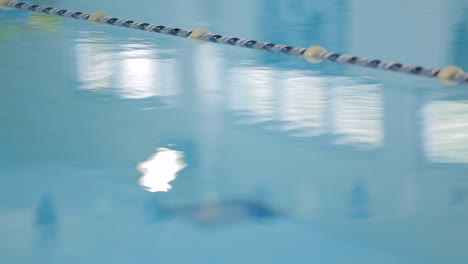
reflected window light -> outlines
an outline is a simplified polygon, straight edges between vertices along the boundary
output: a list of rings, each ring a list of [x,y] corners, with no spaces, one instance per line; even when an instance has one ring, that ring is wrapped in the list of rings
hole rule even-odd
[[[230,84],[227,89],[226,98],[227,96],[227,102],[226,106],[228,111],[238,112],[241,111],[247,111],[247,88],[246,81],[244,78],[244,74],[248,71],[243,68],[235,68],[231,70],[229,75],[230,77],[228,84]]]
[[[331,91],[331,97],[332,125],[331,123],[333,133],[339,136],[335,143],[348,145],[357,147],[374,148],[381,146],[384,138],[383,111],[383,99],[381,86],[376,84],[359,84],[352,80],[348,79],[340,79]]]
[[[220,53],[218,47],[203,45],[198,45],[194,54],[194,64],[195,78],[198,90],[200,91],[199,95],[204,103],[213,104],[219,104],[221,99],[220,91],[223,86],[223,75],[224,71],[223,62],[223,57]]]
[[[424,147],[426,156],[431,162],[446,163],[468,163],[468,101],[431,101],[423,110],[423,123],[424,127],[423,132]]]
[[[277,110],[276,104],[277,98],[274,92],[278,83],[274,77],[274,71],[268,68],[252,67],[235,68],[232,72],[232,84],[230,89],[229,102],[228,106],[230,111],[241,111],[252,117],[254,122],[261,122],[275,119]]]
[[[75,48],[77,59],[77,67],[78,79],[80,83],[80,88],[86,90],[103,90],[111,87],[112,67],[112,54],[107,44],[97,43],[94,41],[87,41],[83,43],[78,43]]]
[[[144,162],[140,163],[137,168],[143,175],[139,181],[140,185],[150,192],[168,192],[172,187],[169,183],[175,179],[178,172],[185,168],[187,165],[183,160],[183,151],[172,150],[167,148],[158,148],[157,153]]]
[[[157,61],[153,57],[157,55],[156,50],[150,49],[149,46],[129,44],[127,45],[123,45],[124,51],[120,52],[120,72],[119,79],[120,87],[118,88],[118,92],[121,97],[131,99],[141,99],[156,96],[161,94],[160,90],[159,69]]]
[[[316,136],[324,133],[326,124],[325,119],[327,101],[325,88],[327,83],[326,79],[322,77],[317,77],[307,76],[304,74],[299,74],[289,73],[287,78],[283,80],[283,93],[281,97],[281,119],[288,122],[284,125],[283,129],[288,130],[301,130],[303,136]]]

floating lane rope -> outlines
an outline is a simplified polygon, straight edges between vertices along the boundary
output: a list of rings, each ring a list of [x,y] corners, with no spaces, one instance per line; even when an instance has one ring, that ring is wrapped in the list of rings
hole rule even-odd
[[[5,5],[14,8],[53,15],[97,22],[103,24],[113,25],[186,38],[189,38],[196,42],[210,42],[255,49],[277,53],[303,57],[308,61],[312,63],[318,63],[322,61],[338,62],[345,64],[351,64],[360,66],[429,77],[437,77],[445,84],[468,83],[468,74],[461,69],[455,66],[448,66],[442,69],[432,68],[426,68],[414,65],[405,65],[400,63],[384,61],[368,58],[363,58],[331,52],[320,46],[313,46],[308,48],[296,47],[268,42],[245,39],[229,36],[225,36],[211,33],[208,29],[201,28],[190,30],[173,27],[168,27],[161,25],[122,19],[112,17],[103,12],[96,12],[91,14],[75,11],[37,5],[38,4],[25,3],[12,0],[0,0],[0,5]]]

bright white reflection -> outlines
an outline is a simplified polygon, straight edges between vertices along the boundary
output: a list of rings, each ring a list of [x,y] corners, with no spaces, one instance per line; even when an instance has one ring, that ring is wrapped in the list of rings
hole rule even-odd
[[[305,137],[320,136],[327,132],[337,135],[336,144],[344,144],[360,148],[374,148],[382,145],[384,136],[383,104],[382,87],[377,84],[363,84],[357,79],[327,76],[322,76],[312,71],[274,69],[266,67],[246,66],[233,69],[229,74],[232,79],[228,83],[227,106],[228,110],[248,117],[247,121],[256,122],[275,121],[268,128],[287,131],[290,136]]]
[[[97,43],[97,40],[84,40],[84,42],[76,44],[77,66],[77,71],[81,89],[90,90],[103,90],[101,89],[111,88],[112,65],[112,54],[107,44]]]
[[[326,125],[325,120],[326,114],[325,112],[327,103],[326,92],[327,78],[321,77],[311,76],[311,72],[280,70],[276,70],[266,67],[245,67],[234,69],[231,75],[232,79],[228,97],[228,106],[229,110],[243,113],[249,116],[255,122],[261,122],[274,120],[279,121],[283,121],[282,130],[292,130],[297,131],[294,136],[316,136],[324,133]]]
[[[376,84],[360,84],[351,79],[345,78],[341,78],[336,80],[331,91],[332,127],[333,133],[338,135],[337,144],[343,144],[361,147],[374,148],[382,145],[384,137],[383,112],[383,99],[381,86]]]
[[[281,106],[282,110],[281,115],[282,120],[288,122],[282,127],[286,130],[301,130],[304,136],[316,136],[324,133],[326,124],[325,119],[326,115],[325,110],[327,105],[326,90],[327,80],[322,77],[307,76],[306,74],[299,72],[291,72],[283,81],[281,101]],[[296,134],[297,137],[302,134]]]
[[[183,160],[183,151],[178,151],[165,148],[158,148],[157,153],[144,162],[140,163],[137,168],[144,174],[139,181],[140,185],[150,192],[166,192],[173,187],[168,183],[176,178],[178,172],[185,168],[187,165]]]
[[[159,89],[160,82],[158,72],[159,68],[157,62],[153,57],[157,55],[155,50],[151,49],[146,45],[139,45],[129,44],[122,47],[127,50],[120,52],[120,57],[121,60],[120,65],[120,86],[118,91],[121,97],[132,99],[141,99],[156,96],[160,94]]]
[[[113,91],[123,98],[134,99],[142,99],[156,96],[162,97],[166,100],[179,93],[179,84],[176,77],[177,69],[177,64],[175,60],[171,59],[161,59],[157,49],[153,49],[150,45],[140,44],[127,44],[119,46],[120,52],[112,51],[108,44],[103,44],[104,39],[89,38],[79,40],[76,46],[77,62],[78,67],[77,71],[81,89],[90,90],[101,90],[116,87]]]
[[[426,155],[432,162],[449,163],[468,163],[468,101],[432,101],[423,109],[423,117],[424,129],[423,131],[424,145]]]

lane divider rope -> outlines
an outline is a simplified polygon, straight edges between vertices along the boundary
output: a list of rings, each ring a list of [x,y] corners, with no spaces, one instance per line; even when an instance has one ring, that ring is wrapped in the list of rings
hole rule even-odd
[[[377,59],[365,58],[331,52],[320,46],[312,46],[308,48],[296,47],[268,42],[248,39],[243,39],[231,36],[225,36],[212,33],[208,29],[201,28],[190,30],[129,20],[112,17],[103,12],[87,13],[50,7],[29,3],[20,2],[13,0],[0,0],[0,5],[4,5],[13,8],[59,16],[91,21],[103,24],[113,25],[169,35],[192,39],[194,42],[210,42],[255,49],[289,55],[303,57],[308,61],[312,63],[318,63],[324,61],[337,62],[345,64],[349,64],[395,72],[399,72],[428,77],[438,77],[444,84],[451,85],[458,83],[468,83],[468,74],[458,67],[454,66],[448,66],[442,69],[434,68],[426,68],[415,65],[406,65],[396,62],[382,61]]]

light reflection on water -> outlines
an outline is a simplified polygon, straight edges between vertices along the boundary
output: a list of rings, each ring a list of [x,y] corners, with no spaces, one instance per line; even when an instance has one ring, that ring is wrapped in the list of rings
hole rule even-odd
[[[328,134],[334,137],[332,144],[347,145],[362,149],[374,149],[382,146],[384,141],[383,86],[370,80],[357,77],[334,77],[311,71],[281,69],[249,64],[227,68],[218,47],[210,45],[200,45],[196,47],[194,59],[195,81],[198,85],[201,100],[217,105],[226,102],[226,110],[242,116],[241,123],[262,123],[268,121],[280,122],[273,128],[291,136],[300,137],[313,137]],[[116,47],[106,44],[104,39],[80,39],[76,47],[79,79],[81,89],[90,90],[114,90],[121,98],[138,99],[154,97],[173,97],[180,93],[176,76],[178,60],[171,58],[162,59],[159,50],[146,44],[124,44]],[[463,100],[457,103],[447,102],[433,102],[424,108],[424,148],[429,159],[435,162],[466,163],[466,126],[463,114],[466,104]],[[228,85],[223,87],[223,80],[228,80]]]
[[[311,74],[303,73],[299,71],[291,71],[285,73],[286,77],[283,81],[283,87],[281,97],[281,120],[287,122],[281,129],[288,130],[301,130],[303,134],[296,134],[296,136],[317,136],[326,132],[327,128],[327,124],[326,113],[329,100],[326,93],[327,79],[319,76],[311,76]]]
[[[218,104],[221,99],[220,96],[220,92],[223,88],[223,58],[221,53],[220,55],[219,47],[208,45],[197,45],[195,48],[193,63],[194,73],[194,82],[197,84],[198,92],[204,103],[209,104]]]
[[[179,94],[179,84],[176,78],[177,64],[175,60],[170,58],[164,59],[158,50],[150,45],[138,43],[138,40],[132,41],[128,44],[110,44],[111,40],[104,37],[92,37],[86,32],[87,37],[78,40],[75,48],[77,65],[77,72],[79,83],[79,88],[88,91],[114,93],[121,98],[130,99],[160,98],[165,100],[171,106],[173,102],[170,98]]]
[[[137,168],[143,175],[139,181],[140,185],[150,192],[168,192],[172,187],[169,183],[177,177],[177,173],[185,168],[187,165],[183,160],[183,152],[166,148],[158,148],[156,153],[146,161],[139,164]]]
[[[340,137],[334,142],[337,144],[344,144],[374,148],[382,145],[384,136],[384,130],[383,126],[384,122],[383,105],[382,86],[378,84],[370,84],[360,83],[359,79],[343,78],[336,81],[331,90],[331,120],[333,133]]]
[[[423,119],[423,139],[425,152],[428,159],[434,162],[441,163],[468,163],[468,101],[460,100],[451,101],[443,100],[433,100],[426,105],[422,111]]]
[[[356,77],[334,77],[311,71],[281,69],[248,64],[227,68],[219,47],[209,45],[200,45],[195,48],[194,57],[195,83],[199,84],[199,93],[203,101],[218,105],[226,102],[226,110],[242,116],[241,123],[262,123],[268,121],[279,121],[273,128],[295,137],[314,137],[327,134],[333,136],[333,144],[352,146],[361,149],[374,149],[382,146],[384,139],[384,125],[382,85],[367,79]],[[111,89],[122,98],[137,99],[156,97],[174,97],[180,93],[176,75],[179,62],[173,58],[162,58],[158,50],[150,45],[131,43],[112,47],[105,39],[89,38],[79,40],[76,46],[79,79],[81,89],[98,91]],[[441,115],[440,106],[428,107],[424,119],[427,124],[423,133],[426,137],[425,148],[430,159],[437,162],[467,162],[463,157],[467,156],[464,141],[464,124],[458,130],[458,139],[448,139],[448,134],[442,134],[441,129],[434,129],[436,115]],[[228,85],[223,87],[223,80],[228,80]],[[440,154],[440,148],[445,148],[445,154]],[[454,150],[448,154],[448,149]],[[443,142],[446,139],[452,142]]]
[[[75,47],[76,51],[77,69],[78,78],[80,82],[80,89],[89,90],[105,90],[111,88],[111,80],[113,68],[113,56],[111,51],[109,45],[99,42],[103,41],[95,38],[94,41],[82,40],[77,43]]]
[[[145,46],[140,47],[131,44],[123,46],[124,51],[121,51],[119,55],[120,70],[118,74],[119,83],[118,88],[118,93],[122,98],[135,99],[141,99],[161,95],[158,92],[160,83],[159,76],[159,65],[155,59],[150,57],[156,55],[156,50],[152,50]]]
[[[384,127],[382,85],[369,83],[369,81],[358,78],[344,77],[328,77],[316,72],[306,71],[276,69],[264,67],[247,66],[233,69],[232,74],[233,81],[228,86],[228,110],[244,115],[249,122],[258,123],[275,120],[283,123],[276,128],[288,132],[292,136],[309,137],[322,135],[327,132],[337,137],[334,143],[358,147],[375,148],[383,145],[384,133]]]
[[[278,91],[278,84],[275,78],[275,71],[269,68],[255,67],[244,67],[232,69],[231,79],[228,88],[230,92],[229,96],[226,100],[229,106],[228,110],[233,111],[239,111],[245,113],[247,116],[249,121],[254,123],[272,120],[276,118],[276,110],[278,106],[276,99],[278,98],[274,93]]]

